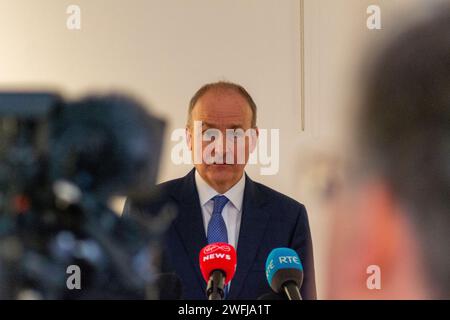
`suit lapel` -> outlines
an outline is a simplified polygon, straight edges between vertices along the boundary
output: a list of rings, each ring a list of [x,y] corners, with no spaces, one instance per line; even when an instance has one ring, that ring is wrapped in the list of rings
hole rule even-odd
[[[187,252],[190,261],[194,268],[199,282],[204,291],[206,288],[206,284],[201,274],[199,264],[199,253],[202,248],[207,245],[207,241],[204,229],[202,216],[198,193],[195,185],[194,174],[195,170],[191,170],[185,178],[181,187],[181,190],[177,190],[177,194],[173,196],[179,200],[179,214],[175,222],[175,227]]]
[[[257,186],[247,175],[246,178],[242,216],[237,251],[237,268],[236,273],[233,279],[228,299],[236,299],[241,291],[251,267],[254,261],[267,226],[269,218],[269,213],[264,210],[263,205],[267,199],[261,193],[257,192]],[[172,196],[179,200],[179,214],[174,223],[176,231],[179,235],[184,246],[190,261],[193,266],[202,290],[206,291],[206,284],[201,274],[199,264],[199,253],[202,248],[207,245],[207,241],[204,228],[199,198],[194,179],[195,169],[193,169],[185,177],[180,189],[175,192]]]
[[[267,226],[269,218],[269,213],[264,210],[263,206],[266,200],[264,196],[256,191],[257,185],[246,175],[246,182],[244,194],[244,200],[241,224],[238,243],[237,254],[237,268],[235,276],[232,282],[228,299],[236,299],[241,291],[246,278],[254,261]]]

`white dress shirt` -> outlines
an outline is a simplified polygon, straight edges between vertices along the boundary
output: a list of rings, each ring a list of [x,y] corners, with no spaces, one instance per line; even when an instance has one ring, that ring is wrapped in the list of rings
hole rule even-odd
[[[239,181],[223,195],[227,197],[229,200],[221,212],[226,225],[228,237],[228,243],[234,247],[237,251],[238,240],[242,214],[242,208],[245,185],[245,172]],[[195,181],[199,197],[205,231],[206,236],[208,225],[212,215],[214,204],[213,197],[220,194],[211,187],[200,175],[196,169],[195,174]]]

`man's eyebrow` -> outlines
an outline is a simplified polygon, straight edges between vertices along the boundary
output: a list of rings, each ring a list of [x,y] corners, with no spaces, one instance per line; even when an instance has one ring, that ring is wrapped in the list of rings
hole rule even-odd
[[[202,122],[202,127],[213,128],[217,127],[214,124],[203,121]],[[242,129],[243,127],[243,125],[241,124],[232,124],[227,128],[230,129]]]

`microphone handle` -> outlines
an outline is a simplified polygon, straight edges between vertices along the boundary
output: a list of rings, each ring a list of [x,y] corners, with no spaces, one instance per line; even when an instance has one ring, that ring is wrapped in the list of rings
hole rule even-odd
[[[298,287],[295,282],[291,281],[289,281],[282,285],[285,293],[289,300],[302,300],[302,298]]]
[[[220,270],[214,270],[211,274],[208,283],[207,288],[207,292],[208,300],[223,300],[224,296],[224,288],[225,274]]]

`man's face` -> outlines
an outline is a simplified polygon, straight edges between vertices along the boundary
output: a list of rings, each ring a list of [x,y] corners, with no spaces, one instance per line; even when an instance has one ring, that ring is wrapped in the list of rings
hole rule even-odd
[[[241,178],[250,153],[255,148],[256,138],[252,139],[239,133],[245,132],[251,128],[252,116],[252,111],[246,100],[238,93],[229,89],[211,89],[200,98],[195,105],[192,111],[190,125],[187,130],[188,143],[193,156],[195,167],[204,180],[219,192],[223,193],[234,185]],[[214,132],[221,134],[221,141],[215,141]],[[195,163],[195,153],[201,156],[201,163]],[[201,124],[198,128],[201,133],[194,131],[194,123]],[[237,135],[230,135],[231,130],[235,130]]]

